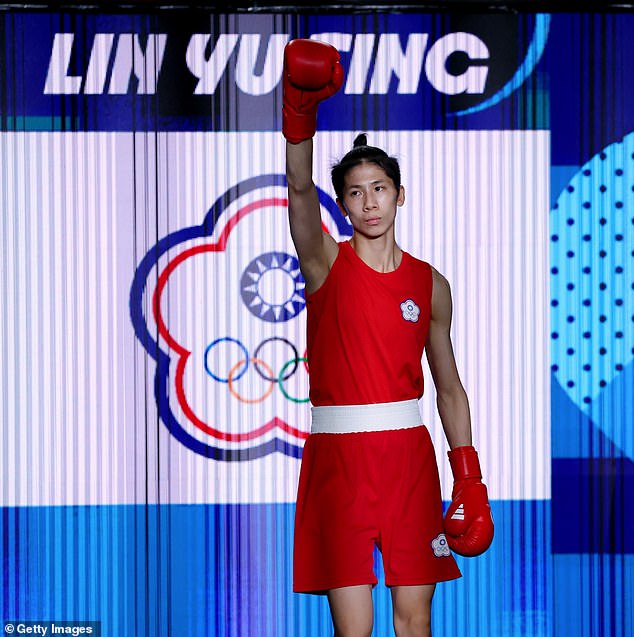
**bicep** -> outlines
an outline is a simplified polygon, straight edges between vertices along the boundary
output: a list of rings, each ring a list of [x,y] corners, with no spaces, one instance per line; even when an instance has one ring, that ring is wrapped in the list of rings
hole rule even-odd
[[[430,325],[425,349],[430,369],[437,391],[441,393],[450,391],[457,385],[461,385],[456,364],[450,333],[452,316],[452,306],[451,291],[448,283],[445,278],[434,270],[433,275],[432,307]]]
[[[323,232],[322,227],[320,206],[317,192],[312,182],[309,186],[300,190],[289,185],[288,192],[288,210],[291,235],[300,259],[313,256],[313,252],[318,251]]]
[[[312,179],[312,140],[306,140],[298,145],[287,144],[287,169],[289,222],[292,239],[299,258],[301,270],[306,282],[306,288],[308,292],[319,287],[326,277],[337,252],[336,241],[322,230],[321,209],[318,194]]]
[[[293,197],[289,195],[289,217],[291,236],[299,258],[300,266],[306,285],[306,292],[310,293],[320,287],[325,280],[338,251],[338,247],[335,240],[323,230],[322,226],[319,202],[316,192],[313,201],[311,197]]]

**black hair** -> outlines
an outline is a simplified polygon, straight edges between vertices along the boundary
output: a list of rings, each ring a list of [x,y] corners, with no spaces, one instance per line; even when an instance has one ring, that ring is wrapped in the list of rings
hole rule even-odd
[[[397,159],[389,156],[384,150],[367,144],[367,135],[362,133],[357,136],[353,143],[353,148],[336,164],[331,168],[331,179],[336,195],[341,200],[343,196],[344,181],[346,173],[359,164],[369,162],[377,165],[384,170],[386,174],[392,181],[397,191],[401,188],[401,176],[399,164]]]

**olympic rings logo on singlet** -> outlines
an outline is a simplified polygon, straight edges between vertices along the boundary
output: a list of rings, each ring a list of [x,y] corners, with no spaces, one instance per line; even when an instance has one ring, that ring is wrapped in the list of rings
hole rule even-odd
[[[413,322],[417,322],[420,314],[420,309],[416,303],[411,299],[407,299],[400,304],[400,308],[402,313],[403,318],[407,321]]]
[[[296,403],[308,403],[309,398],[297,397],[290,395],[285,386],[286,381],[298,372],[301,363],[307,374],[308,370],[306,353],[300,357],[296,346],[289,340],[283,337],[275,336],[267,338],[260,342],[251,356],[247,348],[242,341],[234,337],[226,336],[215,339],[205,348],[204,365],[206,373],[217,382],[226,384],[231,395],[240,402],[248,404],[255,404],[260,403],[270,396],[276,384],[284,398]],[[271,365],[263,360],[262,351],[267,344],[275,342],[283,343],[291,349],[292,353],[291,357],[283,363],[277,371],[273,370]],[[259,397],[246,397],[241,394],[237,386],[239,380],[243,378],[251,369],[269,384]],[[223,360],[228,369],[222,372],[216,368],[218,360],[214,366],[210,360],[210,354],[222,343],[233,343],[238,347],[240,354],[236,362]]]

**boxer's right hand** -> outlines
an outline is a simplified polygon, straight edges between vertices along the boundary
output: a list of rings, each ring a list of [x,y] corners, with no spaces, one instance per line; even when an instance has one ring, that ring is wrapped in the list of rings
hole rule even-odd
[[[316,130],[317,110],[319,103],[336,93],[343,83],[344,75],[337,49],[327,43],[305,39],[296,39],[287,44],[284,51],[282,130],[284,137],[291,143],[296,144],[314,136]]]

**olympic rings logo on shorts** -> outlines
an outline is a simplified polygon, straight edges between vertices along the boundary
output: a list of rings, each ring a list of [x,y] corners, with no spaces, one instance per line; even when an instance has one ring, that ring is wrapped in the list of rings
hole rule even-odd
[[[242,341],[234,337],[226,336],[215,339],[206,347],[204,357],[204,365],[206,373],[217,382],[227,384],[229,391],[233,397],[245,404],[256,404],[262,402],[271,395],[276,383],[285,399],[297,403],[305,403],[309,401],[308,397],[304,398],[292,396],[284,385],[298,370],[301,363],[308,374],[308,367],[306,353],[301,357],[294,343],[283,337],[275,336],[264,339],[257,347],[251,356],[249,351]],[[268,384],[265,390],[260,396],[252,398],[243,396],[236,387],[237,382],[245,376],[251,368]],[[224,374],[219,373],[217,367],[211,364],[210,355],[223,343],[234,344],[239,350],[236,362],[232,362]],[[290,348],[292,354],[288,360],[276,371],[267,363],[263,359],[262,352],[264,347],[271,343],[280,343]]]

